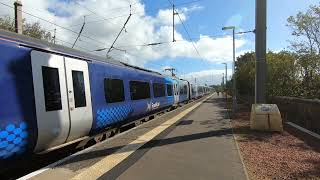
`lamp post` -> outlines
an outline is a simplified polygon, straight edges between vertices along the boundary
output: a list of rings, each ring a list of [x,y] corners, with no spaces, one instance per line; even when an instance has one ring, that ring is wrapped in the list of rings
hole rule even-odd
[[[226,107],[227,107],[227,63],[221,63],[225,65],[225,83],[224,87],[225,93]]]
[[[235,76],[235,26],[226,26],[228,27],[223,27],[222,30],[232,30],[233,34],[233,69],[232,67],[233,71],[233,95],[232,102],[233,106],[232,109],[233,113],[235,113],[237,109],[237,105],[236,92],[236,82],[234,74]]]
[[[222,88],[224,85],[224,81],[225,77],[224,79],[224,73],[222,73]]]
[[[225,65],[225,81],[227,85],[227,63],[221,63]],[[227,86],[224,87],[227,88]]]

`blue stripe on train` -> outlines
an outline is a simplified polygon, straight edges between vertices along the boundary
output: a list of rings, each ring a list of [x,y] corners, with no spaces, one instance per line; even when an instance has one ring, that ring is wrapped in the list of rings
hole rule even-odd
[[[132,112],[133,112],[133,108],[128,104],[122,104],[124,105],[113,106],[115,107],[102,108],[97,110],[96,115],[97,118],[95,123],[94,124],[94,129],[102,129],[108,126],[109,125],[122,121],[129,117]]]
[[[27,125],[24,121],[19,123],[9,123],[4,127],[0,128],[0,158],[6,159],[16,153],[19,154],[24,153],[26,149],[28,134],[27,129]]]

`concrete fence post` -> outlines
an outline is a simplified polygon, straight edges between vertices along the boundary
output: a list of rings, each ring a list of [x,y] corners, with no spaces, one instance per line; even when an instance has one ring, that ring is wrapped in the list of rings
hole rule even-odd
[[[22,5],[21,1],[18,0],[14,2],[15,18],[15,32],[19,34],[22,34],[23,28],[22,13]]]

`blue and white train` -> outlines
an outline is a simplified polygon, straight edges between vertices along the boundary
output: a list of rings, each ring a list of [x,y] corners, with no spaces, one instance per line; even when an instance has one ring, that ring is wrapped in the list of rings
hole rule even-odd
[[[122,122],[135,120],[172,106],[175,106],[182,102],[201,97],[211,90],[207,87],[194,85],[187,81],[173,77],[168,77],[152,71],[132,66],[116,61],[109,60],[72,49],[16,34],[0,30],[0,142],[0,160],[9,160],[23,154],[44,152],[62,147],[67,144],[74,143],[104,131],[109,127]]]

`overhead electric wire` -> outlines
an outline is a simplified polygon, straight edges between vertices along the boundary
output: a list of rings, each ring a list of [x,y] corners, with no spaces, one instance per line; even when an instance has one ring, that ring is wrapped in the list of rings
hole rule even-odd
[[[78,35],[78,32],[75,31],[67,28],[56,23],[54,23],[50,21],[43,18],[37,16],[25,11],[22,10],[20,11],[28,15],[41,20],[54,25],[60,28],[71,32]],[[106,44],[104,43],[99,41],[86,35],[82,35],[82,37],[84,37],[100,44]],[[0,2],[0,4],[1,4],[10,8],[14,9],[14,7],[9,5],[2,2]]]
[[[74,46],[85,51],[90,52],[90,50],[85,48],[78,45],[76,45]],[[64,40],[57,38],[55,39],[57,40],[70,45],[74,45],[73,44]]]
[[[41,17],[35,15],[26,11],[21,10],[21,12],[33,17],[51,24],[64,30],[66,30],[78,35],[79,34],[81,34],[73,30],[60,25],[56,23],[50,21]],[[140,46],[151,46],[159,45],[169,43],[171,42],[156,42],[154,43],[141,44]],[[91,51],[87,49],[77,45],[76,46],[69,42],[56,38],[57,40],[73,46],[77,47],[86,51]],[[97,40],[93,38],[86,35],[82,35],[82,36],[95,42],[101,44],[105,44],[105,43],[97,41]],[[178,6],[197,2],[202,0],[195,0],[197,1],[193,1],[179,4]],[[10,8],[14,9],[14,7],[9,5],[2,2],[0,2],[0,4],[1,4]],[[158,66],[163,67],[163,65],[156,64],[154,63],[150,63]],[[95,13],[87,8],[85,8],[89,11],[94,14],[99,15]],[[179,17],[180,21],[183,23],[180,16]],[[130,53],[126,52],[130,55],[134,55],[131,53]],[[132,13],[131,15],[135,14],[139,14],[137,13]],[[83,28],[81,28],[80,32],[82,32]],[[135,46],[139,46],[140,45],[133,45]],[[188,34],[188,35],[190,39],[190,35]],[[117,47],[113,47],[116,49],[117,49]],[[198,51],[199,57],[200,55]],[[188,32],[186,29],[187,34]],[[80,36],[76,37],[78,38]],[[136,55],[135,55],[135,56],[139,57]],[[157,8],[160,9],[162,8]],[[106,20],[105,18],[104,20]],[[88,23],[90,23],[89,21]]]
[[[104,20],[105,20],[114,25],[116,25],[111,21],[109,20],[102,16],[101,16],[92,10],[80,4],[79,2],[75,1],[73,2],[75,3],[79,6],[85,9],[91,13],[103,19]]]
[[[75,41],[72,46],[72,49],[74,47],[79,38],[80,37],[85,25],[85,15],[84,17],[84,21],[79,33]]]
[[[21,11],[24,13],[30,16],[34,17],[51,24],[56,26],[60,28],[71,32],[75,34],[77,34],[79,33],[71,29],[69,29],[60,25],[47,20],[30,13],[25,11]],[[162,42],[160,43],[153,43],[137,45],[130,45],[133,46],[147,46],[156,45],[168,43],[169,42]],[[82,35],[82,36],[95,42],[98,44],[106,44],[97,40],[90,37],[86,35]],[[202,0],[193,0],[195,1],[186,2],[178,4],[175,6],[179,6],[193,3],[201,1],[204,1]],[[107,20],[126,16],[128,15],[123,15],[121,16],[120,16],[109,18],[104,19]],[[2,2],[0,2],[0,4],[1,4],[8,7],[13,8],[15,8],[11,6]],[[93,11],[87,8],[86,8],[89,12],[93,13],[93,12]],[[153,10],[160,9],[162,8],[157,8]],[[165,6],[165,8],[169,7],[171,6]],[[132,15],[136,14],[138,13],[132,13]],[[90,21],[89,21],[85,24],[90,23]],[[78,4],[80,3],[75,2]],[[97,13],[94,13],[95,14],[97,15]],[[83,25],[83,22],[82,24],[79,25]],[[139,2],[134,3],[135,4]],[[68,26],[71,27],[73,26]],[[125,46],[120,46],[123,47]],[[124,6],[123,8],[125,8]],[[40,11],[39,9],[38,11]],[[91,22],[93,22],[92,20]],[[179,41],[178,39],[177,41]]]
[[[125,50],[125,54],[127,54],[134,57],[141,59],[141,56],[133,53],[127,50]],[[165,66],[163,64],[159,64],[154,62],[150,62],[150,60],[148,63],[162,68]],[[115,54],[119,56],[121,54]],[[112,57],[114,55],[113,53]]]
[[[103,10],[107,12],[118,10],[121,9],[126,9],[129,7],[127,6],[121,6],[123,7],[119,7]],[[80,4],[76,1],[73,1],[84,8],[88,10],[86,7]],[[135,3],[128,3],[131,4],[133,6],[134,6],[140,2],[136,1]],[[97,14],[95,13],[91,12],[94,14]]]
[[[35,8],[27,7],[23,7],[31,10],[39,11],[37,12],[43,13],[47,13],[47,11],[42,10]],[[56,25],[55,20],[54,18],[54,22],[49,23],[52,24],[54,27]],[[51,31],[55,31],[56,28],[50,30],[46,30],[46,31],[51,32]],[[40,16],[38,15],[32,14],[35,16]],[[85,15],[86,17],[90,15]],[[69,27],[64,27],[67,28]],[[91,35],[93,34],[88,34]],[[56,16],[55,14],[54,16]],[[100,42],[99,44],[101,44]]]
[[[105,21],[108,21],[114,19],[125,17],[127,17],[127,14],[123,14],[121,15],[116,16],[112,17],[109,17],[102,20],[95,20],[86,22],[89,24],[90,23],[97,23]],[[151,12],[162,9],[167,8],[171,8],[171,6],[163,6],[163,7],[151,9],[151,10],[135,12],[132,13],[132,15],[143,14],[147,12]],[[197,3],[195,2],[204,1],[202,0],[196,0],[192,1],[181,3],[175,5],[176,7],[178,6],[182,6],[188,4]],[[73,27],[83,25],[81,24],[76,24],[68,26],[69,27]]]
[[[114,45],[124,29],[125,29],[126,24],[128,23],[132,15],[131,12],[131,4],[130,7],[130,13],[126,21],[118,34],[112,44],[107,52],[106,56],[107,54],[108,56],[108,54],[112,49]]]
[[[185,30],[188,37],[191,42],[193,47],[198,55],[202,60],[204,60],[200,54],[197,48],[196,48],[195,44],[192,40],[190,35],[183,21],[182,20],[182,19],[177,11],[175,9],[175,13],[176,12],[178,17],[180,21],[183,26],[184,30]],[[169,0],[167,1],[173,6],[174,4]]]
[[[111,21],[107,19],[101,15],[90,9],[89,8],[82,5],[79,2],[75,1],[74,1],[77,5],[85,9],[91,13],[103,19],[104,20],[105,20],[114,25],[117,25]],[[137,1],[134,3],[133,4],[129,1],[128,1],[130,9],[130,15],[129,20],[132,15],[131,11],[131,7],[136,4],[140,2]],[[93,51],[101,51],[107,49],[105,48],[102,48],[98,49]],[[122,30],[120,31],[125,30],[125,32],[128,32],[125,26],[123,27],[125,28],[120,29]],[[113,47],[114,43],[110,46],[112,47],[108,50],[110,51],[110,50],[115,47]],[[120,34],[118,34],[116,40],[118,39]],[[126,21],[125,25],[127,23]],[[130,34],[130,31],[129,32]]]
[[[244,34],[251,33],[255,33],[255,30],[251,30],[249,31],[237,32],[234,34]]]
[[[179,40],[175,40],[175,42],[169,41],[156,42],[152,43],[139,44],[135,44],[121,45],[115,46],[118,48],[136,47],[148,47],[160,45],[165,44],[175,43],[178,42],[182,42],[186,41],[189,42],[188,40],[182,39],[177,39]],[[233,34],[223,34],[219,35],[206,35],[203,37],[194,37],[190,39],[192,40],[199,40],[205,38],[214,38],[227,36],[231,36]],[[98,50],[104,50],[108,48],[102,48]],[[249,31],[247,32],[251,32],[253,31]],[[239,34],[241,33],[240,31]]]

